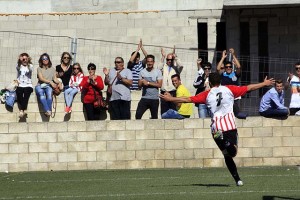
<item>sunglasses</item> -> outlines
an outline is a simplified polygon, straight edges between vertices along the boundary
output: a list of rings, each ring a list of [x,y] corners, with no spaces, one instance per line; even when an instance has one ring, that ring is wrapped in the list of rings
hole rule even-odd
[[[174,59],[166,59],[166,61],[172,61]]]
[[[226,70],[228,68],[234,68],[231,66],[225,66]]]
[[[295,70],[300,70],[300,67],[296,67]]]
[[[115,65],[116,64],[124,63],[122,61],[115,61]]]
[[[63,59],[70,59],[70,57],[63,57]]]
[[[75,70],[79,70],[79,68],[72,68]]]
[[[42,60],[50,60],[46,57],[43,57]]]

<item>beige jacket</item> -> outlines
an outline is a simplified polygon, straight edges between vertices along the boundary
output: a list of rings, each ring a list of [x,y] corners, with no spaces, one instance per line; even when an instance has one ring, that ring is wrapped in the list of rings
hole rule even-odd
[[[174,65],[173,67],[169,67],[168,65],[164,63],[160,63],[158,68],[162,71],[163,76],[163,80],[162,84],[161,91],[175,91],[176,89],[173,85],[172,83],[171,76],[175,74],[176,74],[176,72],[174,68],[180,73],[182,70],[183,66],[181,64],[180,60],[177,58],[176,57],[174,61]]]

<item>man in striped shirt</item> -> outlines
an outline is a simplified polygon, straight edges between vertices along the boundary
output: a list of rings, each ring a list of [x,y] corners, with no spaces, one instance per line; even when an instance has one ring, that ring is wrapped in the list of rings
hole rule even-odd
[[[221,76],[217,73],[210,73],[209,78],[209,83],[212,89],[200,93],[195,96],[189,97],[173,97],[169,94],[159,95],[162,99],[176,103],[197,103],[206,104],[210,110],[212,114],[212,118],[211,131],[213,137],[217,145],[222,152],[223,153],[226,165],[236,182],[236,186],[241,186],[244,184],[241,180],[237,171],[237,168],[233,159],[236,156],[238,147],[237,140],[238,142],[237,126],[236,128],[235,117],[233,111],[234,98],[245,95],[247,92],[259,89],[260,88],[274,84],[274,79],[269,79],[265,78],[264,82],[255,84],[251,84],[247,86],[236,86],[232,85],[222,86],[220,85],[221,81]]]
[[[142,39],[140,39],[137,50],[133,52],[132,53],[129,61],[126,67],[132,71],[132,75],[133,81],[132,86],[129,88],[132,90],[140,90],[138,84],[140,72],[145,68],[146,64],[146,58],[148,54],[147,53],[143,46],[142,41]],[[140,58],[140,54],[139,52],[141,49],[145,57],[142,61]]]

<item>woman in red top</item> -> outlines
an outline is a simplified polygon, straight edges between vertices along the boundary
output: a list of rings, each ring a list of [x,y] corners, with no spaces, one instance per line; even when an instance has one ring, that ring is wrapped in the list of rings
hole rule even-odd
[[[87,119],[90,120],[96,120],[95,114],[97,110],[94,107],[95,96],[100,93],[101,93],[101,90],[103,90],[104,86],[101,76],[99,76],[95,75],[96,67],[97,66],[93,63],[90,63],[87,68],[88,70],[89,75],[88,76],[84,76],[82,81],[80,84],[81,88],[82,86],[83,104],[87,114]]]

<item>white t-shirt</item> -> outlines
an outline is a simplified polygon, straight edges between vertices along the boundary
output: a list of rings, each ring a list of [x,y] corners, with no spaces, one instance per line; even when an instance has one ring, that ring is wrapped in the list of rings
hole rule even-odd
[[[300,91],[299,93],[300,89],[300,78],[296,76],[293,76],[290,82],[291,90],[291,97],[290,106],[288,107],[293,108],[300,108]]]
[[[32,82],[31,76],[32,78],[33,65],[31,64],[28,65],[30,66],[25,66],[21,65],[20,68],[16,67],[18,75],[17,73],[17,79],[19,83],[19,87],[33,87]]]

